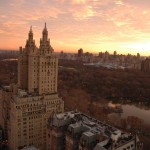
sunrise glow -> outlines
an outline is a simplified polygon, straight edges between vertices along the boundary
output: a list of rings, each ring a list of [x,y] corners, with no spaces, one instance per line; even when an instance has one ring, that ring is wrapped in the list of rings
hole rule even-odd
[[[6,1],[0,1],[0,49],[10,49],[17,50],[19,46],[25,46],[25,39],[27,39],[27,34],[31,25],[33,26],[33,32],[37,47],[39,44],[39,39],[42,35],[41,31],[43,28],[45,22],[47,22],[47,26],[49,33],[49,37],[51,40],[51,44],[56,51],[73,52],[77,52],[78,48],[82,48],[86,51],[97,53],[101,51],[108,51],[112,54],[115,49],[119,53],[127,54],[128,53],[134,54],[138,53],[149,56],[150,54],[150,1],[146,0],[101,0],[33,0],[29,1],[23,0],[10,0]]]

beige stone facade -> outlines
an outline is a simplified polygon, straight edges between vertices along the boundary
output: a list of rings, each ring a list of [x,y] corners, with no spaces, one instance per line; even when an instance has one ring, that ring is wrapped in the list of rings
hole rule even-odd
[[[33,36],[32,29],[30,29],[28,40],[27,40],[25,48],[23,50],[21,46],[20,49],[20,54],[18,64],[18,86],[22,89],[28,89],[28,92],[31,93],[37,93],[41,94],[46,93],[56,93],[57,91],[57,80],[58,64],[58,60],[54,54],[53,51],[53,49],[50,44],[50,40],[48,38],[48,32],[46,28],[46,26],[43,31],[43,37],[44,38],[40,39],[40,45],[39,49],[36,47],[35,42],[33,39]]]
[[[32,145],[41,150],[47,150],[47,121],[52,112],[64,112],[64,103],[57,93],[57,83],[58,65],[58,61],[56,57],[53,52],[53,49],[50,44],[50,40],[48,38],[48,32],[45,24],[43,31],[43,36],[40,42],[40,46],[41,47],[37,48],[33,39],[33,35],[32,28],[30,29],[29,34],[28,40],[27,40],[25,48],[20,47],[20,54],[18,60],[18,84],[5,87],[1,90],[1,103],[3,103],[2,107],[6,110],[1,112],[1,115],[6,116],[1,119],[0,125],[1,123],[5,129],[9,144],[11,150],[21,149],[22,147]]]

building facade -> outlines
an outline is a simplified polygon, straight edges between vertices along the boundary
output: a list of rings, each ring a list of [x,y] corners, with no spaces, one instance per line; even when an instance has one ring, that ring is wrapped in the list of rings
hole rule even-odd
[[[142,61],[141,66],[141,71],[149,73],[150,71],[150,59],[148,58],[146,58],[146,59]]]
[[[70,111],[72,112],[68,112],[57,114],[54,113],[50,118],[48,128],[49,126],[49,150],[142,150],[143,145],[139,140],[138,136],[127,133],[110,125],[95,119],[82,113],[74,111]]]
[[[45,26],[43,30],[42,37],[40,40],[40,45],[38,49],[33,38],[32,26],[29,32],[28,38],[26,42],[25,48],[20,47],[20,52],[18,60],[18,85],[12,84],[13,85],[3,87],[0,92],[1,94],[0,98],[1,98],[0,102],[2,103],[2,109],[1,114],[2,118],[0,123],[4,129],[5,133],[5,137],[8,139],[10,150],[22,149],[24,147],[33,145],[37,148],[41,150],[47,150],[47,121],[52,112],[56,112],[56,113],[64,111],[64,103],[57,93],[57,84],[58,64],[58,60],[54,54],[53,49],[50,44],[50,40],[48,38],[48,32],[45,23]]]

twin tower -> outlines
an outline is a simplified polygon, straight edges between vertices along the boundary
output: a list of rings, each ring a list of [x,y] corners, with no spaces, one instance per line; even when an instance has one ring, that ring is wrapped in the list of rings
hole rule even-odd
[[[49,143],[49,139],[47,125],[49,118],[53,112],[59,113],[64,111],[64,103],[62,99],[58,96],[57,91],[58,62],[56,57],[53,52],[53,49],[50,44],[50,40],[48,38],[48,32],[45,24],[43,31],[43,35],[41,39],[39,48],[36,47],[33,37],[32,27],[29,32],[29,36],[26,42],[25,48],[20,47],[20,52],[18,60],[18,84],[13,84],[7,87],[7,89],[0,89],[0,124],[4,130],[5,137],[8,141],[9,146],[10,150],[20,149],[27,146],[33,145],[37,148],[43,150],[47,150],[50,148]]]
[[[20,47],[20,52],[24,51],[22,52],[29,54],[35,53],[39,53],[40,55],[49,54],[53,52],[53,49],[50,44],[50,40],[48,38],[48,33],[46,25],[46,24],[45,22],[45,27],[44,27],[42,35],[42,39],[40,39],[40,45],[39,49],[37,48],[35,44],[35,40],[33,39],[33,35],[32,26],[31,26],[28,36],[28,40],[27,38],[25,49],[22,50],[22,47]]]
[[[45,22],[45,26],[43,30],[42,37],[40,40],[40,45],[38,49],[35,44],[35,40],[33,39],[33,35],[32,26],[30,29],[26,43],[25,48],[20,47],[20,53],[18,61],[18,85],[20,89],[23,89],[32,94],[33,93],[38,93],[39,95],[44,94],[57,93],[57,83],[58,65],[58,61],[53,52],[54,51],[50,44],[50,40],[48,38],[48,33],[47,28]]]

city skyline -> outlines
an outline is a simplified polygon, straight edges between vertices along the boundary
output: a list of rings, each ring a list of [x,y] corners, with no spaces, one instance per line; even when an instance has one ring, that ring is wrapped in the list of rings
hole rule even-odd
[[[29,30],[29,29],[32,24],[34,37],[37,46],[39,46],[39,39],[41,36],[41,30],[43,27],[44,22],[46,22],[49,29],[49,34],[52,39],[52,44],[57,52],[64,50],[64,52],[76,52],[79,48],[83,48],[83,50],[88,51],[92,53],[97,53],[101,51],[109,51],[111,54],[115,50],[120,53],[125,54],[129,53],[134,54],[138,53],[149,56],[150,44],[149,40],[150,38],[150,10],[149,12],[150,1],[146,0],[141,1],[139,0],[125,0],[127,1],[119,0],[101,0],[103,1],[95,0],[92,1],[88,0],[39,0],[38,2],[34,0],[30,1],[20,0],[21,1],[13,0],[9,0],[5,1],[1,1],[0,12],[0,49],[11,49],[18,50],[20,45],[24,46],[24,41],[27,37],[26,34]]]

